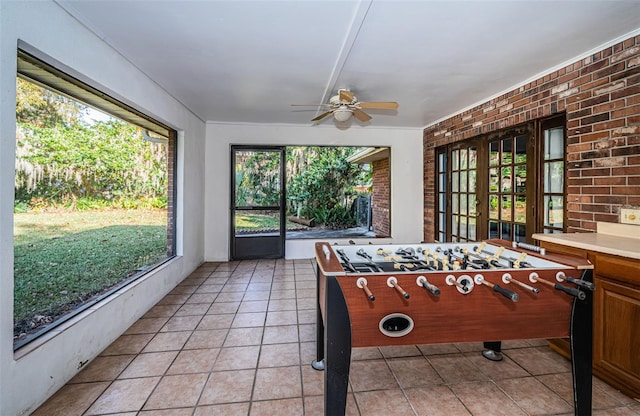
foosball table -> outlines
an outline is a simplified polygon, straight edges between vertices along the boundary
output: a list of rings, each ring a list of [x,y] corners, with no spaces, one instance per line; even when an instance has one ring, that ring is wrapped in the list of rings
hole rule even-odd
[[[312,365],[316,370],[325,370],[325,415],[344,415],[352,347],[362,347],[570,337],[575,415],[591,415],[592,315],[593,267],[587,259],[546,252],[539,247],[499,240],[475,243],[450,243],[398,245],[331,245],[325,242],[316,243],[315,252],[317,263],[317,356]]]

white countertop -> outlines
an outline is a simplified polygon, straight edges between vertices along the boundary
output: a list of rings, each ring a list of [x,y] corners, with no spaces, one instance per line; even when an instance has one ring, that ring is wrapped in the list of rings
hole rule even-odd
[[[636,259],[640,259],[640,226],[624,224],[610,223],[606,223],[598,222],[596,233],[570,233],[548,234],[532,234],[534,239],[568,246],[578,248]]]

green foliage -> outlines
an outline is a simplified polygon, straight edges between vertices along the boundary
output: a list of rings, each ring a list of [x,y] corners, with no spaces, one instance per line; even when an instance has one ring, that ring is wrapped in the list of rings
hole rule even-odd
[[[34,123],[39,127],[51,127],[57,125],[67,125],[76,123],[80,120],[81,116],[87,112],[87,106],[25,80],[18,77],[16,87],[16,118],[18,123]]]
[[[25,213],[29,211],[29,206],[27,203],[23,202],[16,202],[18,203],[14,204],[14,214],[21,213]]]
[[[167,172],[167,145],[149,142],[143,139],[137,127],[114,119],[87,124],[80,117],[86,107],[33,84],[19,80],[18,85],[16,153],[15,190],[15,205],[22,207],[27,205],[32,209],[55,207],[77,208],[79,200],[88,199],[81,203],[80,209],[90,209],[87,205],[105,207],[110,206],[121,206],[130,207],[129,201],[141,198],[165,198],[168,181]],[[103,200],[99,205],[95,200]]]
[[[69,201],[63,206],[68,209],[74,209],[77,211],[86,211],[112,209],[165,209],[167,206],[167,199],[166,195],[161,197],[125,198],[120,198],[116,200],[108,200],[100,198],[82,197],[74,201]]]
[[[280,204],[279,161],[280,153],[276,152],[236,152],[236,206],[275,206]]]
[[[338,226],[346,226],[354,223],[353,216],[346,207],[355,195],[355,185],[367,179],[362,177],[362,170],[356,165],[345,160],[358,149],[349,147],[302,147],[290,149],[287,156],[288,166],[287,199],[289,203],[289,212],[293,214],[308,218],[313,218],[320,224]]]
[[[319,207],[314,209],[311,214],[312,216],[317,222],[336,229],[350,227],[355,225],[355,217],[351,211],[339,205],[328,208],[329,207]]]

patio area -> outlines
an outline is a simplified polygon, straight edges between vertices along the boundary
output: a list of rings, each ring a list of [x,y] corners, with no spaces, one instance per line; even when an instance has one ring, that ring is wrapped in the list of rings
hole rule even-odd
[[[323,415],[323,373],[313,370],[310,365],[315,356],[315,266],[312,260],[261,260],[223,263],[206,263],[201,266],[140,319],[35,412],[34,416],[114,415],[125,416]],[[438,415],[573,415],[570,365],[566,360],[550,350],[545,340],[506,341],[503,346],[504,361],[494,363],[481,357],[481,343],[426,345],[400,347],[360,348],[353,350],[347,415],[375,416]],[[640,416],[640,404],[594,378],[593,397],[594,415]]]

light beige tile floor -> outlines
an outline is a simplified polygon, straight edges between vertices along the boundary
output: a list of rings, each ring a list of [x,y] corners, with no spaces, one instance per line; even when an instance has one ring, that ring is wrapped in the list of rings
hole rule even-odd
[[[314,265],[311,260],[262,260],[203,264],[35,412],[35,416],[113,415],[125,416],[323,415],[323,373],[313,370],[309,365],[315,357],[315,284]],[[353,349],[347,414],[368,416],[443,415],[573,415],[571,377],[569,363],[550,350],[544,341],[505,341],[503,348],[505,360],[493,363],[480,356],[481,343],[404,346]],[[593,397],[593,415],[640,416],[640,404],[594,378]]]

